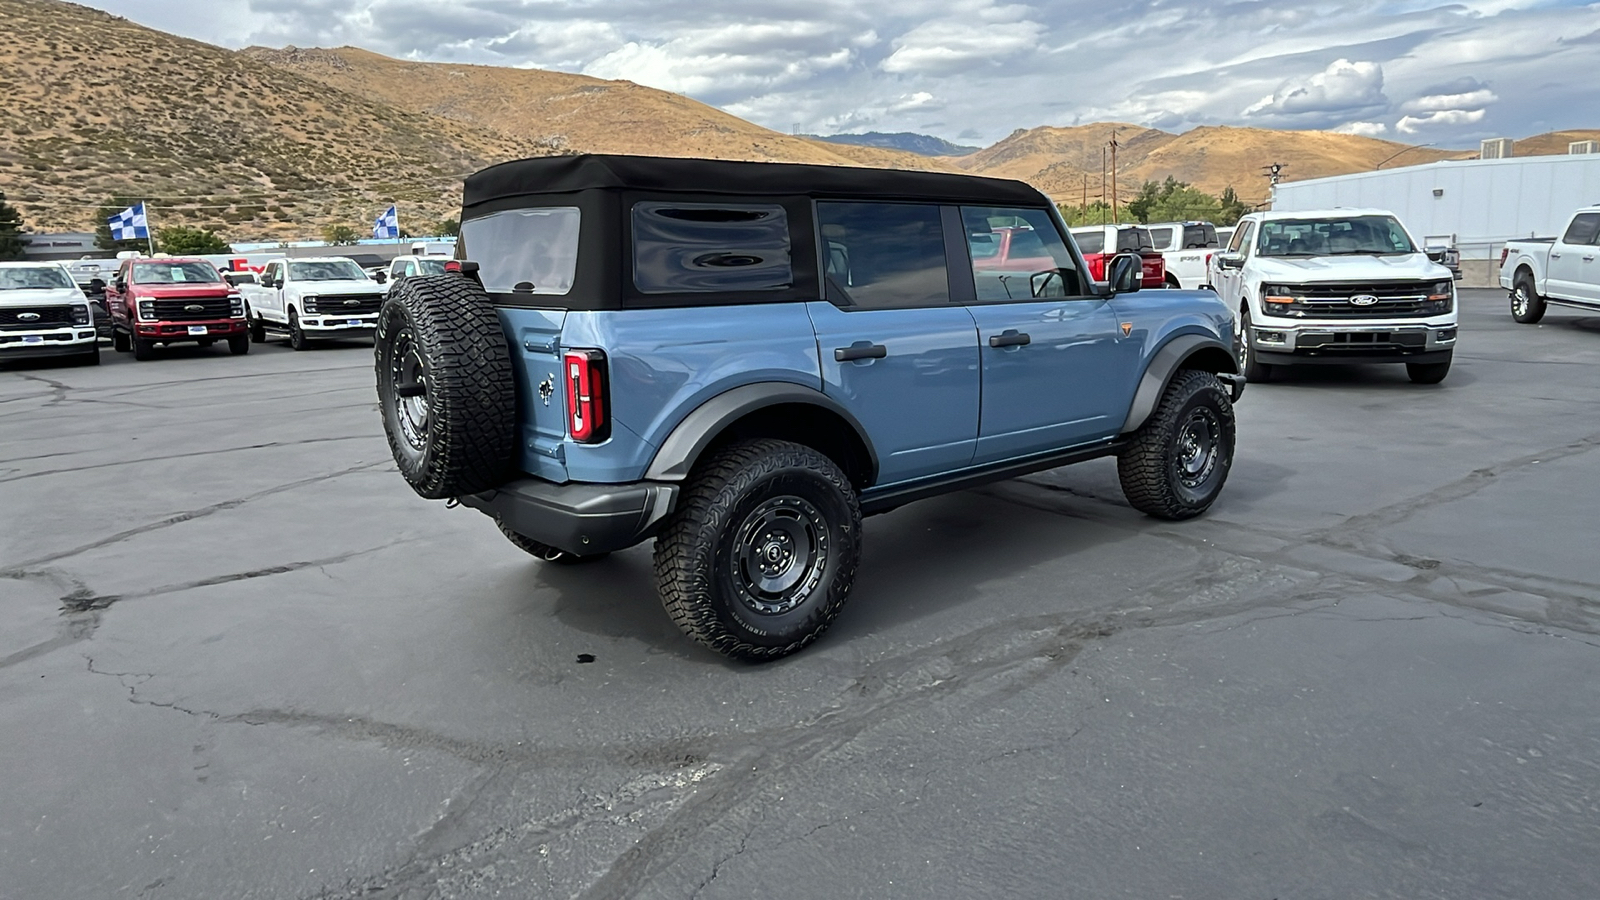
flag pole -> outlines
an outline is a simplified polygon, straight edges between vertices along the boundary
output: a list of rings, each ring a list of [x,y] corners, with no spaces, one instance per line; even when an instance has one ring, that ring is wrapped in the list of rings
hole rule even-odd
[[[150,206],[147,200],[141,203],[146,219],[147,245],[150,254],[153,258],[155,254],[153,236],[155,232],[150,220]]]

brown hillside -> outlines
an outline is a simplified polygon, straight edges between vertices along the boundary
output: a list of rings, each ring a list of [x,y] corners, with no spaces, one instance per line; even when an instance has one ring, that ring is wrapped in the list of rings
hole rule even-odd
[[[157,225],[184,221],[219,228],[230,240],[315,234],[321,223],[342,222],[360,229],[390,200],[399,200],[415,218],[444,216],[459,204],[460,177],[496,160],[548,151],[534,142],[450,120],[377,105],[228,50],[154,31],[103,13],[55,0],[0,0],[0,19],[7,23],[0,58],[0,187],[38,230],[92,227],[95,207],[115,192],[151,198]]]
[[[1568,146],[1571,142],[1591,140],[1600,140],[1600,130],[1572,130],[1551,132],[1515,140],[1514,156],[1563,155],[1568,154]]]
[[[619,153],[929,169],[945,168],[944,164],[916,154],[831,144],[794,137],[761,127],[684,96],[623,81],[609,81],[573,74],[529,69],[401,61],[356,48],[279,50],[251,47],[242,54],[347,92],[412,112],[442,117],[573,152]]]

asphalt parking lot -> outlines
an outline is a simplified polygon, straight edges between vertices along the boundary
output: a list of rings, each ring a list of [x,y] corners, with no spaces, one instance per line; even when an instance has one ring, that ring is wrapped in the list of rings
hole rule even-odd
[[[1466,291],[1456,368],[1440,387],[1412,386],[1400,366],[1308,371],[1249,389],[1239,407],[1239,459],[1221,500],[1206,519],[1176,525],[1142,517],[1124,506],[1108,459],[924,502],[868,521],[863,572],[846,614],[814,649],[764,668],[729,663],[681,638],[654,598],[647,547],[580,568],[543,567],[507,544],[483,515],[417,499],[392,468],[374,403],[370,344],[354,342],[297,354],[274,342],[241,357],[187,347],[149,364],[108,352],[101,368],[7,365],[0,379],[0,898],[687,897],[1574,898],[1600,895],[1600,360],[1600,319],[1554,308],[1539,327],[1512,324],[1501,291]]]

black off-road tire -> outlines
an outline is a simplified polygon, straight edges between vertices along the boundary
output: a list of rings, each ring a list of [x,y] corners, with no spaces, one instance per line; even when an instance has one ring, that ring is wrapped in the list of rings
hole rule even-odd
[[[299,324],[297,310],[290,309],[288,315],[288,323],[287,328],[289,336],[289,342],[292,349],[296,351],[305,351],[312,347],[311,341]]]
[[[113,349],[117,352],[126,353],[132,351],[131,335],[127,332],[114,328],[112,337]]]
[[[250,315],[250,311],[247,308],[247,315],[249,338],[252,343],[264,343],[266,339],[266,331],[264,323],[260,318]]]
[[[1511,310],[1514,321],[1523,324],[1535,324],[1541,321],[1547,310],[1546,300],[1537,293],[1531,273],[1521,272],[1514,281],[1514,287],[1510,297]]]
[[[512,544],[530,555],[544,562],[560,565],[574,565],[605,558],[610,553],[600,553],[582,556],[550,546],[532,539],[510,528],[498,516],[494,520],[499,529]]]
[[[1235,440],[1235,416],[1227,388],[1213,373],[1181,369],[1169,384],[1157,408],[1118,457],[1118,474],[1124,494],[1131,507],[1154,517],[1171,520],[1188,519],[1205,513],[1221,492],[1232,465]],[[1208,456],[1195,456],[1197,449]],[[1197,460],[1201,468],[1190,468]]]
[[[812,448],[786,441],[759,439],[732,444],[696,466],[654,550],[656,584],[667,613],[686,635],[729,658],[765,662],[797,652],[817,640],[830,626],[848,599],[859,563],[861,548],[861,514],[854,486],[834,462]]]
[[[135,337],[132,340],[132,351],[136,361],[148,361],[154,359],[156,342],[152,340],[142,339]]]
[[[100,351],[97,341],[90,351],[82,354],[76,357],[75,361],[78,365],[89,366],[97,366],[101,364]]]
[[[230,336],[227,340],[229,351],[231,355],[246,355],[250,352],[251,346],[251,338],[247,335]]]
[[[1249,383],[1263,383],[1271,380],[1274,366],[1258,361],[1252,335],[1252,322],[1248,306],[1244,306],[1240,311],[1239,358],[1238,364],[1241,372]]]
[[[516,397],[510,349],[490,299],[477,283],[453,274],[408,278],[383,302],[374,336],[376,380],[385,433],[399,470],[420,497],[442,499],[486,491],[511,478],[516,441]]]
[[[1407,363],[1406,367],[1409,380],[1414,383],[1427,385],[1438,384],[1444,380],[1451,368],[1452,359],[1447,359],[1443,362],[1437,363]]]

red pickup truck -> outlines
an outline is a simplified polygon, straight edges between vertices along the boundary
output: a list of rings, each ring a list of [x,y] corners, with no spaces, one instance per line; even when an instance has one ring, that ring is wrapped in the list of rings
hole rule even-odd
[[[1090,270],[1090,277],[1096,281],[1105,281],[1105,263],[1117,254],[1130,252],[1140,254],[1142,261],[1142,289],[1167,287],[1165,261],[1161,253],[1155,249],[1149,231],[1142,226],[1122,224],[1114,225],[1074,227],[1070,230]]]
[[[112,283],[105,288],[106,304],[114,325],[113,344],[118,352],[132,351],[137,361],[152,359],[156,345],[192,341],[204,347],[225,339],[232,355],[248,354],[250,347],[243,301],[235,287],[228,283],[212,264],[202,259],[140,257],[122,260]]]

